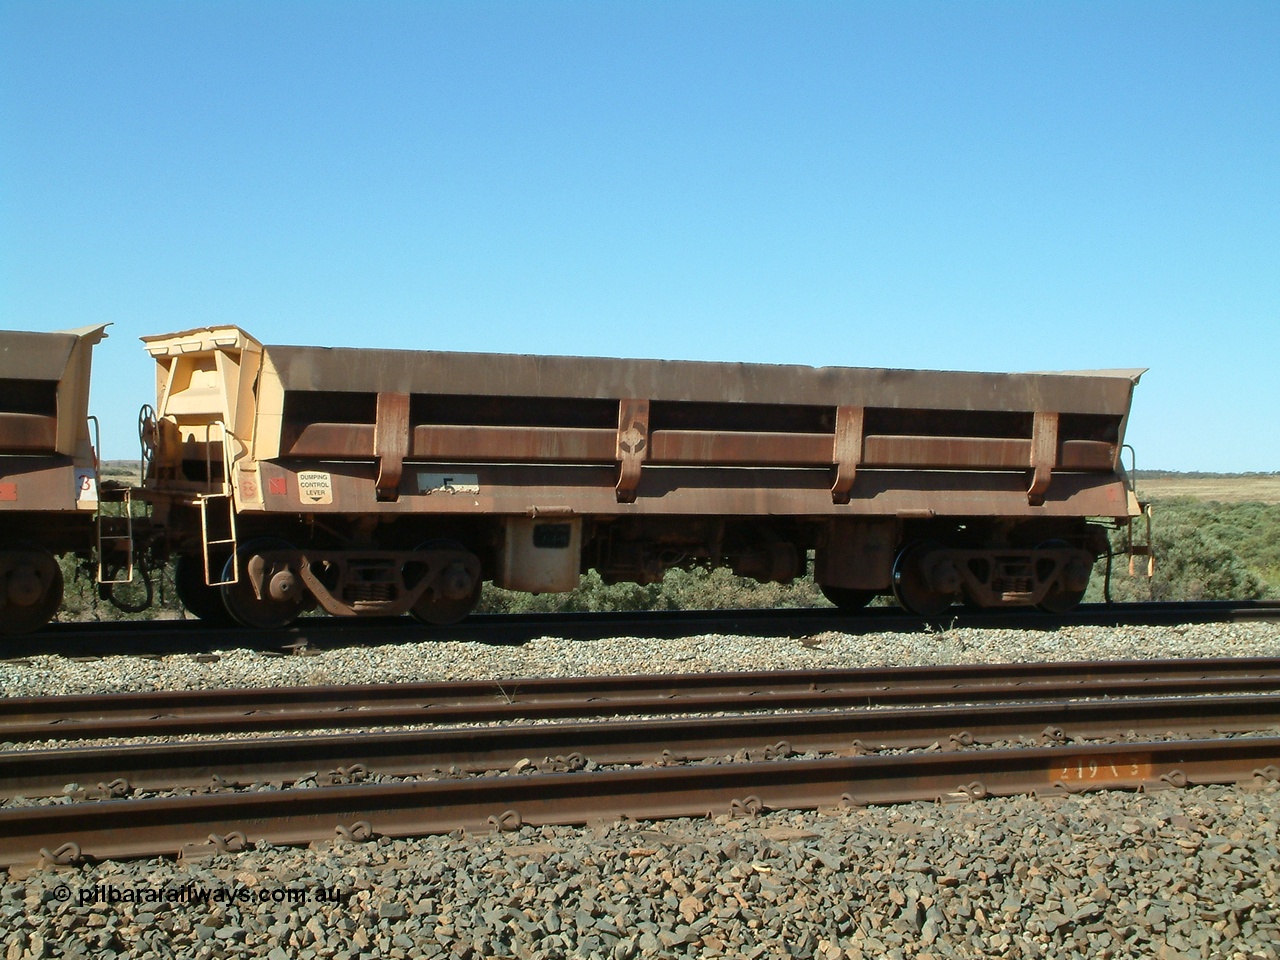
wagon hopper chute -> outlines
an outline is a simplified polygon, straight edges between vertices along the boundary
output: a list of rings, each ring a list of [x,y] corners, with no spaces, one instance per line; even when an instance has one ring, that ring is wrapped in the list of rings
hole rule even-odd
[[[145,487],[181,559],[179,581],[189,606],[254,624],[284,623],[313,603],[335,614],[414,614],[432,623],[451,622],[473,608],[483,580],[522,591],[568,591],[592,567],[607,581],[655,582],[672,566],[723,565],[761,581],[787,581],[805,573],[812,550],[815,578],[832,600],[849,609],[890,591],[908,608],[931,617],[962,598],[982,606],[1035,605],[1062,611],[1079,602],[1096,558],[1107,549],[1105,524],[1127,524],[1140,512],[1118,459],[1138,370],[1053,374],[1001,374],[275,346],[264,346],[236,327],[219,327],[144,339],[157,364],[157,407],[148,419],[151,462]]]

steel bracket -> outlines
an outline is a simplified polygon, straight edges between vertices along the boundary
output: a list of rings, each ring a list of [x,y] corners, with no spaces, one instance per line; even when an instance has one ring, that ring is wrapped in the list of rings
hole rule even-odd
[[[80,846],[72,840],[61,845],[51,851],[43,846],[40,850],[40,863],[54,866],[68,866],[80,863],[83,858]]]
[[[1038,412],[1034,414],[1030,464],[1033,474],[1032,482],[1027,494],[1028,503],[1033,506],[1043,505],[1053,470],[1057,466],[1058,450],[1059,414],[1055,412]]]
[[[349,825],[339,824],[335,827],[336,842],[364,842],[373,839],[374,835],[371,823],[366,820],[360,820]]]
[[[734,798],[730,805],[728,813],[731,818],[744,818],[753,819],[765,812],[765,806],[762,800],[756,795],[750,795],[741,799]]]
[[[500,815],[491,815],[487,821],[488,826],[499,832],[508,832],[517,830],[524,824],[520,815],[515,809],[508,809]]]
[[[638,399],[622,399],[619,404],[619,417],[616,450],[616,458],[619,466],[616,493],[617,503],[631,503],[635,501],[642,465],[647,456],[649,441],[649,401]]]
[[[836,410],[836,417],[832,458],[836,469],[836,476],[831,491],[833,503],[844,504],[849,502],[851,492],[863,454],[864,408],[860,406],[839,406]]]
[[[410,397],[408,393],[378,392],[376,407],[376,423],[374,433],[374,453],[378,463],[378,474],[375,486],[377,499],[381,501],[394,501],[398,499],[399,487],[403,470],[403,462],[409,451],[410,431]]]

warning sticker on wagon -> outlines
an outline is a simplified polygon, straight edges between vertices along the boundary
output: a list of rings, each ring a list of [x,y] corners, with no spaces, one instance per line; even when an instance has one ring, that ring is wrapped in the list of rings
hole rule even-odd
[[[297,474],[300,499],[305,503],[324,504],[331,504],[333,500],[331,475],[327,472],[315,471],[304,471]]]

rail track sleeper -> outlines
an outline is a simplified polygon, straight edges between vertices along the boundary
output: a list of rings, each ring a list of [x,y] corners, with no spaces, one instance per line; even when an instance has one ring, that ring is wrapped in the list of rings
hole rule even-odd
[[[1280,738],[1245,738],[1228,741],[1151,742],[1089,747],[1063,746],[1010,749],[957,754],[890,756],[573,773],[377,786],[344,786],[317,790],[81,803],[0,810],[0,866],[32,861],[42,852],[75,843],[85,858],[173,855],[188,845],[244,834],[243,847],[258,840],[297,845],[333,836],[333,823],[367,819],[373,833],[397,837],[464,830],[489,831],[518,809],[521,824],[572,824],[603,818],[655,819],[701,815],[728,807],[736,799],[757,797],[763,809],[821,808],[855,797],[866,804],[959,795],[970,797],[1040,792],[1060,782],[1081,789],[1146,787],[1172,771],[1181,771],[1190,783],[1232,783],[1253,777],[1251,771],[1280,762]]]
[[[10,722],[31,721],[38,717],[181,716],[192,711],[209,712],[220,706],[228,713],[330,704],[345,708],[358,704],[361,710],[384,699],[425,708],[488,699],[513,700],[516,693],[536,702],[558,699],[617,699],[626,693],[634,697],[680,692],[740,694],[752,690],[830,692],[856,685],[863,691],[922,685],[959,685],[997,681],[1007,684],[1020,681],[1184,678],[1197,679],[1274,676],[1280,673],[1280,657],[1091,661],[801,670],[558,678],[531,678],[502,681],[446,681],[281,687],[268,692],[250,687],[195,691],[156,691],[41,697],[0,698],[0,717]]]
[[[1160,736],[1172,729],[1185,734],[1280,728],[1280,694],[1201,697],[1001,704],[972,707],[943,706],[696,718],[689,720],[632,720],[609,723],[522,724],[437,730],[263,738],[244,740],[44,749],[0,754],[0,795],[47,795],[60,792],[65,783],[126,780],[135,791],[194,787],[217,791],[258,782],[313,780],[324,771],[392,775],[420,775],[432,771],[505,769],[524,759],[564,756],[569,767],[591,760],[604,764],[664,764],[734,754],[741,750],[833,753],[870,754],[885,748],[921,748],[937,742],[950,744],[957,729],[974,742],[1044,738],[1046,730],[1054,731],[1053,743],[1110,736],[1131,731]]]
[[[33,720],[29,711],[3,716],[7,705],[0,701],[0,738],[15,742],[50,739],[71,739],[283,730],[316,730],[368,725],[461,724],[521,719],[581,719],[643,713],[658,715],[674,713],[670,700],[656,699],[578,701],[558,699],[524,704],[462,703],[440,707],[425,713],[415,704],[384,704],[350,712],[303,708],[251,714],[192,710],[176,716],[147,721],[99,710],[106,719],[94,720],[87,714],[78,715],[74,724],[53,722],[60,703],[38,703],[43,716]],[[745,693],[690,697],[679,702],[679,713],[704,713],[929,704],[947,700],[981,702],[1022,699],[1080,698],[1086,689],[1096,696],[1118,697],[1280,691],[1280,671],[1200,677],[1172,677],[1144,683],[1131,678],[1099,679],[1087,688],[1071,683],[1048,682],[1030,687],[998,683],[968,687],[947,698],[937,686],[913,684],[872,693],[855,685],[834,693],[777,692],[758,697]]]

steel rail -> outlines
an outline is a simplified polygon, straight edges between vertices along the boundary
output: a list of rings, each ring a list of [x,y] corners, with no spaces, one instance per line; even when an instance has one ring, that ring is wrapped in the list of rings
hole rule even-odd
[[[1019,738],[1058,741],[1139,735],[1199,735],[1280,728],[1280,694],[1267,695],[1054,702],[953,707],[927,707],[702,718],[693,721],[641,720],[583,723],[525,724],[432,731],[413,731],[52,749],[0,754],[0,795],[46,796],[61,792],[67,783],[80,783],[102,797],[142,791],[291,782],[314,777],[318,783],[351,782],[371,775],[414,776],[458,769],[475,772],[503,769],[528,760],[538,769],[597,764],[661,763],[747,753],[754,759],[810,752],[843,754],[938,744],[945,749]]]
[[[658,715],[976,701],[1262,692],[1280,690],[1280,661],[1275,658],[1229,659],[1129,661],[892,668],[838,671],[782,671],[741,674],[684,674],[578,678],[162,692],[0,699],[0,740],[18,741],[338,728],[386,725],[498,722],[503,720],[588,718],[643,713]]]
[[[0,810],[0,865],[29,862],[41,857],[67,862],[82,858],[149,856],[201,851],[233,850],[263,839],[274,844],[301,844],[338,836],[410,836],[464,829],[474,831],[512,828],[524,824],[574,824],[601,818],[647,819],[928,799],[970,800],[990,796],[1046,791],[1067,792],[1101,788],[1141,788],[1280,779],[1280,738],[1244,738],[915,754],[492,777],[392,785],[365,785],[168,798],[72,803]]]
[[[673,638],[706,633],[801,638],[827,631],[862,634],[887,631],[921,633],[939,626],[1047,630],[1073,625],[1102,626],[1169,625],[1224,622],[1280,622],[1280,601],[1202,601],[1086,604],[1065,615],[1053,615],[1021,608],[981,611],[957,606],[933,622],[893,607],[874,607],[851,614],[829,607],[795,609],[554,613],[532,614],[478,614],[449,627],[429,627],[409,618],[380,619],[304,618],[288,628],[275,630],[226,629],[194,621],[150,621],[52,624],[37,636],[5,638],[5,656],[16,657],[55,653],[69,656],[144,652],[165,653],[178,649],[212,651],[230,646],[263,649],[285,649],[304,644],[318,648],[449,640],[515,644],[550,635],[570,639],[596,639],[618,635],[648,638]]]

